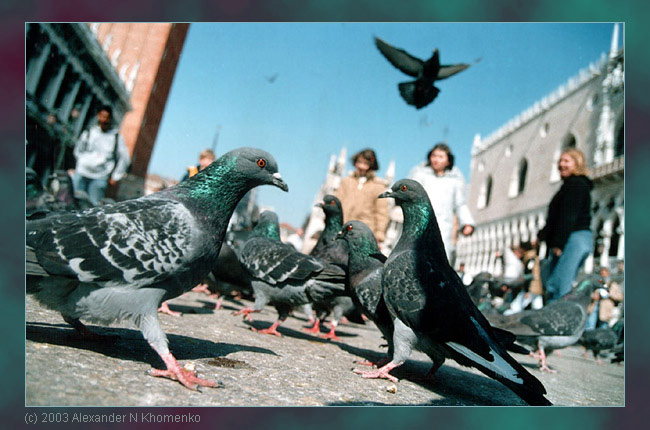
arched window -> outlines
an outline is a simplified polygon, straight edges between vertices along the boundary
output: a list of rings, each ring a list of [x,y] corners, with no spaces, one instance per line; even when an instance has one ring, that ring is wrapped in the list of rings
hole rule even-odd
[[[576,140],[575,136],[571,133],[569,133],[563,140],[562,146],[562,150],[564,150],[577,147],[576,146]]]
[[[616,157],[623,156],[624,154],[624,124],[621,124],[621,125],[617,133],[615,143],[615,149],[614,156]]]
[[[528,163],[526,159],[523,157],[513,171],[511,176],[509,189],[508,196],[512,198],[516,197],[522,194],[525,188],[527,175]]]
[[[525,158],[520,161],[519,166],[519,171],[518,178],[519,176],[518,189],[518,195],[522,194],[525,188],[526,182],[528,164],[526,159]]]
[[[482,209],[488,206],[490,201],[492,184],[493,182],[492,177],[493,176],[489,175],[482,184],[480,189],[478,198],[477,203],[477,209]]]

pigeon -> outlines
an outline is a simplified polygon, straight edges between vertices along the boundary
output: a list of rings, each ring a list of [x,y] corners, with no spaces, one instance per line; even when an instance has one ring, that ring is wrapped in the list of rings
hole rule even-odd
[[[379,249],[374,234],[367,225],[360,221],[349,221],[342,228],[337,236],[337,240],[347,242],[349,249],[348,278],[353,302],[359,308],[374,322],[388,343],[388,352],[385,358],[376,363],[363,363],[380,366],[387,364],[393,357],[393,322],[382,295],[382,281],[383,269],[386,257]]]
[[[366,378],[386,378],[397,381],[389,372],[402,364],[409,358],[412,348],[416,348],[427,354],[433,361],[433,366],[428,375],[432,376],[448,357],[462,365],[476,368],[486,375],[502,383],[530,405],[551,405],[544,395],[546,391],[542,384],[507,353],[503,345],[502,335],[493,328],[472,302],[462,281],[448,262],[440,232],[432,206],[424,188],[416,181],[404,179],[395,183],[390,190],[381,194],[379,198],[394,198],[397,205],[401,207],[404,215],[403,229],[398,242],[385,263],[382,280],[383,296],[394,323],[393,339],[394,353],[391,362],[374,371],[356,371]]]
[[[33,169],[26,167],[26,199],[25,203],[26,215],[26,219],[31,220],[43,218],[58,212],[80,209],[78,202],[74,197],[71,179],[66,172],[58,171],[50,177],[50,185],[53,192],[50,192],[44,188],[38,175]]]
[[[602,362],[599,355],[602,350],[610,350],[619,344],[619,338],[615,331],[608,327],[606,328],[596,328],[598,329],[585,330],[578,342],[585,347],[585,352],[583,356],[586,357],[589,350],[591,350],[597,363],[601,366]]]
[[[345,293],[345,271],[338,266],[324,263],[313,257],[300,253],[292,245],[281,242],[278,216],[272,211],[264,211],[249,237],[239,257],[242,264],[249,272],[252,277],[252,286],[256,297],[253,307],[246,307],[234,313],[236,315],[243,315],[251,322],[250,313],[259,312],[268,304],[274,305],[280,317],[269,328],[262,330],[253,330],[260,333],[281,336],[277,329],[286,319],[293,309],[309,303],[322,301],[331,296]]]
[[[65,320],[85,337],[94,338],[99,336],[85,326],[80,319],[107,324],[117,320],[127,320],[138,326],[144,337],[166,365],[167,370],[151,369],[150,375],[177,380],[189,389],[197,389],[201,386],[216,387],[216,382],[198,378],[195,373],[182,368],[169,350],[167,339],[161,327],[156,311],[162,302],[186,293],[208,274],[216,262],[232,212],[240,198],[253,187],[266,184],[288,191],[288,187],[278,172],[277,163],[267,151],[251,148],[240,148],[227,153],[190,179],[168,189],[140,198],[26,222],[26,275],[27,293],[32,294],[44,306],[60,312]]]
[[[336,237],[342,226],[343,222],[342,206],[338,198],[330,194],[323,196],[323,202],[315,205],[322,208],[325,214],[325,227],[310,254],[324,262],[337,265],[346,271],[348,263],[348,247],[345,241],[337,241]],[[320,324],[328,314],[332,313],[331,330],[321,337],[338,340],[335,331],[340,321],[345,316],[354,321],[360,323],[364,322],[360,313],[356,308],[351,297],[346,295],[337,295],[320,302],[314,303],[313,307],[316,312],[316,317],[311,328],[304,329],[308,332],[315,333],[320,333]]]
[[[558,300],[550,303],[538,310],[529,310],[506,316],[502,315],[488,315],[488,320],[495,326],[514,333],[519,343],[525,344],[537,349],[540,370],[551,373],[557,372],[549,367],[546,361],[546,354],[550,351],[567,347],[576,343],[583,334],[588,316],[587,307],[591,300],[591,294],[599,285],[601,279],[598,275],[583,279],[570,293]]]
[[[394,66],[404,73],[415,78],[417,80],[399,83],[398,88],[403,99],[409,104],[414,106],[418,109],[425,107],[435,99],[440,90],[434,86],[434,81],[444,79],[454,75],[470,67],[470,64],[461,63],[450,65],[441,65],[439,59],[439,50],[435,49],[431,58],[425,61],[411,55],[404,50],[394,47],[379,38],[375,37],[375,44],[384,57]]]

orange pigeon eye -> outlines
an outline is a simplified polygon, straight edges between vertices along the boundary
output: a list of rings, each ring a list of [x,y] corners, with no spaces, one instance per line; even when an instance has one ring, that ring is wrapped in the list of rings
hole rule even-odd
[[[336,205],[336,203],[333,199],[330,203],[330,205]]]
[[[265,159],[261,158],[257,160],[257,164],[260,168],[264,168],[265,167],[267,163]]]
[[[403,185],[400,187],[401,191],[407,191],[408,187],[405,185]]]
[[[348,230],[346,231],[351,231],[353,229],[352,225],[347,225],[346,229]]]

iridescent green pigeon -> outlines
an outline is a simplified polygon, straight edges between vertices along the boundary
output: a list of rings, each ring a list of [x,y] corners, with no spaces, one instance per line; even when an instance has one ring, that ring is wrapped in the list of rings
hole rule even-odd
[[[193,288],[214,268],[230,218],[237,204],[247,191],[259,185],[273,185],[287,192],[288,188],[280,176],[276,162],[269,152],[252,148],[240,148],[227,153],[190,179],[168,189],[133,200],[49,217],[26,223],[26,267],[27,293],[32,294],[43,305],[61,313],[65,320],[86,337],[99,337],[81,323],[80,319],[106,324],[121,320],[131,321],[141,330],[144,337],[165,363],[167,370],[152,369],[149,374],[177,380],[190,389],[196,389],[200,386],[219,386],[216,382],[198,378],[195,373],[182,369],[168,348],[168,342],[158,320],[157,309],[162,302],[176,297]]]

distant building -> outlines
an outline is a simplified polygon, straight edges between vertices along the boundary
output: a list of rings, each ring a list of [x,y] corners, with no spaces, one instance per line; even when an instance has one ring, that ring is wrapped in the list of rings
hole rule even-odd
[[[102,104],[112,106],[115,121],[119,122],[130,108],[128,91],[86,24],[65,24],[27,23],[25,31],[26,60],[25,91],[26,115],[26,166],[33,168],[45,182],[54,170],[73,168],[75,164],[72,150],[79,134],[94,121],[97,110]]]
[[[163,113],[187,32],[190,24],[154,23],[90,23],[88,28],[95,36],[110,62],[129,93],[131,108],[124,116],[120,127],[120,131],[131,153],[132,161],[129,174],[120,183],[118,199],[124,199],[138,197],[144,194],[146,174]]]
[[[615,25],[609,54],[592,64],[559,88],[507,123],[490,136],[484,139],[477,135],[473,144],[468,205],[477,223],[473,236],[458,238],[456,263],[464,262],[469,273],[474,274],[480,271],[501,272],[494,255],[496,250],[536,238],[538,232],[545,224],[549,202],[562,183],[556,166],[561,151],[570,147],[578,148],[585,154],[595,187],[592,193],[593,208],[592,229],[596,238],[594,254],[586,261],[585,272],[592,272],[594,265],[608,265],[611,259],[624,259],[624,52],[618,49],[618,26]]]

